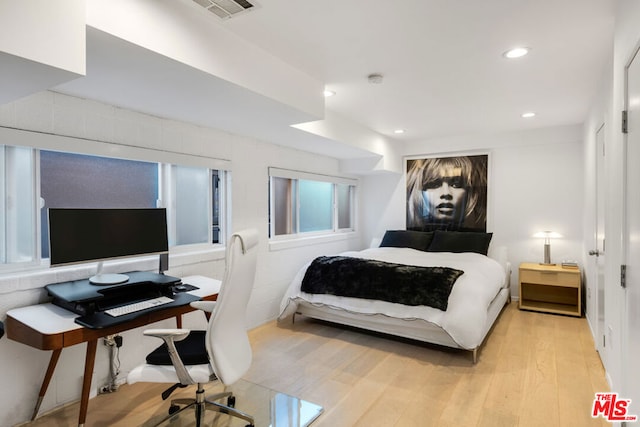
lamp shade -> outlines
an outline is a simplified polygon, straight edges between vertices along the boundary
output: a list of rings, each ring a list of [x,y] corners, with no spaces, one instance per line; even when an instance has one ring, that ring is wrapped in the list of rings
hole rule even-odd
[[[533,237],[540,238],[559,238],[563,237],[562,235],[556,232],[552,231],[541,231],[534,234]]]

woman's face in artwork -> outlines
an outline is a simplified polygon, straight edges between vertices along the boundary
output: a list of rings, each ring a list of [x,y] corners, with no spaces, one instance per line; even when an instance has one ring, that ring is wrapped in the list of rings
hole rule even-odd
[[[464,215],[467,196],[467,189],[462,176],[460,168],[450,168],[442,170],[439,176],[424,183],[422,191],[425,207],[429,217],[435,220],[442,221],[453,221],[461,219]]]

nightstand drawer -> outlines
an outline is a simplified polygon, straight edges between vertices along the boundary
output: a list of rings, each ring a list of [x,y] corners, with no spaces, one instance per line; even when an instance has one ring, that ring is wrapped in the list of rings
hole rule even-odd
[[[580,274],[572,272],[544,271],[520,270],[520,281],[523,282],[537,284],[542,284],[550,286],[576,287],[576,288],[580,286]]]

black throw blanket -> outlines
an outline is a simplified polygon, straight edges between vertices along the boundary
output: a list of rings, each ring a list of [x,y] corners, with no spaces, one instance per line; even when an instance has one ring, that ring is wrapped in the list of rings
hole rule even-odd
[[[329,294],[339,296],[379,300],[413,306],[425,305],[446,311],[448,304],[448,299],[454,284],[463,271],[445,267],[427,267],[390,263],[381,261],[339,256],[322,256],[315,259],[308,268],[303,279],[301,288],[303,292],[315,294]]]

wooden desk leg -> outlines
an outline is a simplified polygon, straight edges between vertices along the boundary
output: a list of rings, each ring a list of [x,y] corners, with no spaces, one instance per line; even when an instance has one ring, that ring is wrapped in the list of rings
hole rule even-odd
[[[91,382],[94,367],[97,344],[97,339],[87,341],[87,344],[84,374],[82,391],[80,409],[78,427],[83,427],[86,420],[86,417],[88,406],[90,392]]]
[[[55,349],[52,353],[46,373],[42,383],[41,387],[35,407],[32,416],[31,421],[35,420],[44,397],[48,388],[48,386],[53,375],[59,358],[61,353],[62,349]]]
[[[182,327],[182,315],[177,315],[176,318],[176,327],[179,329],[183,328]],[[211,313],[207,312],[203,312],[206,318],[207,322],[210,320]]]

